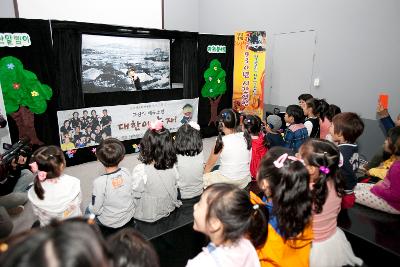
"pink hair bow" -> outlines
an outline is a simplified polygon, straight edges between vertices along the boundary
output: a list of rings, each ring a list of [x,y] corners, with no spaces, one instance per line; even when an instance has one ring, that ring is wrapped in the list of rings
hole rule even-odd
[[[285,153],[281,155],[278,159],[273,162],[275,167],[278,168],[282,168],[286,159],[289,159],[293,161],[299,161],[303,163],[304,165],[303,161],[293,156],[290,156],[286,153]]]
[[[47,172],[43,171],[39,171],[38,166],[36,162],[32,162],[34,163],[30,163],[29,165],[31,169],[31,170],[33,173],[37,173],[39,181],[43,181],[45,180],[47,176]]]
[[[163,124],[161,120],[157,120],[153,122],[150,122],[149,128],[152,130],[154,130],[158,131],[162,129],[163,128]]]
[[[319,170],[325,174],[326,174],[326,175],[330,173],[330,169],[328,167],[324,166],[320,166]]]

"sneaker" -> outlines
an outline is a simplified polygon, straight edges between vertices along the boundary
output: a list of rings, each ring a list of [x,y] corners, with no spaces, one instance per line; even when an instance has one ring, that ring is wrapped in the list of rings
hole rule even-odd
[[[22,205],[17,206],[12,208],[7,209],[7,211],[10,216],[14,216],[18,215],[23,212],[24,208],[24,206]]]

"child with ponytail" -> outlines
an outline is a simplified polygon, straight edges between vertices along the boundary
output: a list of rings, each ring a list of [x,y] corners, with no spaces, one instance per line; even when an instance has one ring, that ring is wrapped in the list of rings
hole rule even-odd
[[[266,136],[261,129],[265,128],[260,118],[256,115],[245,115],[243,118],[243,125],[242,125],[244,136],[246,140],[251,139],[251,145],[252,149],[250,165],[250,173],[253,180],[255,180],[259,164],[262,158],[267,152],[267,146],[268,140],[267,142]]]
[[[187,266],[190,267],[202,266],[213,267],[225,266],[236,267],[256,267],[260,265],[255,248],[262,246],[267,238],[267,213],[263,205],[253,204],[251,202],[248,193],[234,185],[223,183],[219,183],[209,186],[203,193],[200,200],[194,207],[194,230],[201,232],[208,236],[211,242],[193,259],[188,261]]]
[[[310,175],[310,182],[313,204],[313,230],[314,238],[310,255],[310,267],[339,266],[348,265],[353,266],[362,264],[362,260],[354,255],[350,244],[347,240],[342,230],[337,227],[337,218],[341,207],[342,197],[344,194],[344,182],[338,172],[339,170],[340,153],[338,147],[333,143],[329,141],[320,139],[310,139],[300,147],[299,156],[303,161]]]
[[[63,153],[59,147],[55,146],[44,146],[35,151],[32,157],[30,167],[35,176],[34,181],[34,186],[29,189],[28,194],[28,199],[32,202],[35,215],[37,215],[41,226],[48,225],[53,217],[60,220],[82,215],[80,207],[81,201],[81,194],[80,181],[75,177],[63,174],[66,164]]]
[[[235,184],[241,188],[245,188],[251,180],[250,173],[250,162],[251,156],[250,152],[251,146],[251,139],[244,136],[243,132],[237,132],[237,128],[240,123],[240,115],[232,109],[223,109],[219,116],[218,130],[219,132],[214,149],[211,153],[205,166],[203,180],[204,178],[204,186],[206,187],[212,184],[221,182]],[[212,171],[213,167],[217,162],[220,159],[219,169]]]
[[[262,160],[260,164],[257,179],[258,184],[264,195],[263,200],[259,199],[256,195],[251,192],[252,201],[261,205],[265,205],[270,215],[268,225],[268,237],[265,245],[257,250],[261,266],[309,266],[309,258],[312,240],[312,206],[311,193],[309,187],[309,174],[302,161],[296,158],[291,150],[281,147],[272,147]]]

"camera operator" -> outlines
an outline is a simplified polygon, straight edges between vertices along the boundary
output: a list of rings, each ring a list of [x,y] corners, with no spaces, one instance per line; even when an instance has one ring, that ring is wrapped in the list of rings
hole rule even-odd
[[[8,235],[12,229],[12,223],[9,216],[16,215],[22,212],[24,208],[24,204],[28,201],[27,194],[28,187],[33,183],[34,175],[28,168],[28,159],[30,156],[30,148],[27,146],[26,141],[20,141],[9,149],[10,150],[1,155],[0,168],[0,238]]]

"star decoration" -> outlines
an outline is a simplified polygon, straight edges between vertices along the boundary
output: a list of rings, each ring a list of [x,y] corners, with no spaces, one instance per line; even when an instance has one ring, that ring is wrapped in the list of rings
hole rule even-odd
[[[7,63],[7,67],[9,70],[13,70],[15,66],[13,63],[9,63],[8,65]]]
[[[212,93],[213,91],[212,87],[211,89],[210,87],[209,92]]]
[[[68,150],[66,153],[68,157],[69,158],[73,158],[75,153],[76,153],[76,150]]]
[[[133,144],[132,146],[134,150],[135,153],[140,151],[140,143],[139,145],[137,144]]]
[[[32,91],[31,93],[32,97],[40,96],[38,95],[40,94],[36,91]]]
[[[220,79],[217,79],[217,83],[220,83]]]
[[[209,81],[212,81],[212,77],[209,77]]]
[[[96,154],[96,148],[93,148],[91,149],[92,153]]]
[[[217,71],[218,67],[215,66],[213,69],[216,71]]]
[[[13,87],[16,91],[17,90],[20,88],[20,84],[18,83],[13,83]]]

